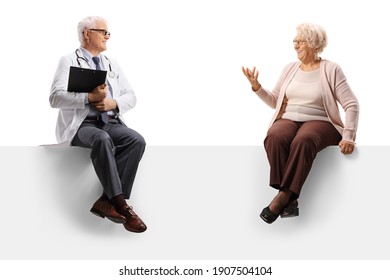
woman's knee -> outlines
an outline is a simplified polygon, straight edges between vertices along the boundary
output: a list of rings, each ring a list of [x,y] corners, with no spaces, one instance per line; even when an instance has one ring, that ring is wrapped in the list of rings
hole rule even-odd
[[[279,119],[271,126],[267,133],[267,135],[264,141],[264,145],[270,144],[278,146],[280,145],[284,146],[286,145],[290,145],[291,142],[295,136],[298,128],[298,126],[295,122],[288,120],[283,119]]]
[[[286,137],[285,138],[282,134],[277,131],[269,131],[267,134],[266,138],[264,139],[263,143],[265,147],[270,146],[289,146],[291,141],[290,142],[290,138]]]

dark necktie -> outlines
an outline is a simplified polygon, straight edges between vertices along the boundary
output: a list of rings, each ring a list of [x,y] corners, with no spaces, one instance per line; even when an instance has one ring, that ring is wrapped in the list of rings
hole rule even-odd
[[[92,59],[96,66],[96,70],[101,70],[100,63],[99,64],[100,60],[99,57],[93,57]],[[108,115],[106,111],[102,112],[100,112],[101,116],[101,120],[105,123],[108,123]]]

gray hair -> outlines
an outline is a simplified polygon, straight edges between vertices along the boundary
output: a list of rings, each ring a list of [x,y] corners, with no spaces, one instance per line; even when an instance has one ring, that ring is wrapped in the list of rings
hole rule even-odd
[[[321,53],[327,45],[328,41],[326,33],[324,28],[316,24],[310,23],[303,23],[299,25],[298,25],[296,29],[299,34],[303,40],[307,41],[310,48],[317,50],[318,53]]]
[[[107,22],[104,18],[97,16],[88,16],[80,21],[77,28],[78,32],[78,37],[81,44],[82,45],[84,45],[85,41],[84,32],[85,29],[91,29],[96,27],[96,22],[99,21],[104,21],[106,24]]]

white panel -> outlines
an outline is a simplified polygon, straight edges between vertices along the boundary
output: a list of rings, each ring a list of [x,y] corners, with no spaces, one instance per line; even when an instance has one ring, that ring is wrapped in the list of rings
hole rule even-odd
[[[385,161],[390,157],[390,147],[362,146],[351,156],[343,156],[336,147],[328,148],[319,154],[303,190],[300,200],[300,216],[296,218],[279,219],[272,225],[265,224],[259,217],[260,210],[269,203],[276,191],[267,186],[269,168],[263,147],[243,146],[148,146],[138,172],[130,203],[148,226],[148,230],[141,234],[127,232],[122,226],[92,215],[89,210],[94,201],[100,196],[101,188],[89,159],[89,150],[80,148],[46,147],[0,147],[0,177],[2,181],[0,259],[212,259],[388,259],[390,229],[386,215],[390,192],[386,177],[388,170]]]

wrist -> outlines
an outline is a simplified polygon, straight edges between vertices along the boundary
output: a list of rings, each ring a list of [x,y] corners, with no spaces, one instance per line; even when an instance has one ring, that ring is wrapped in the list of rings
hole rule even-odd
[[[256,92],[260,90],[262,88],[260,83],[255,83],[257,84],[252,85],[252,91]]]

